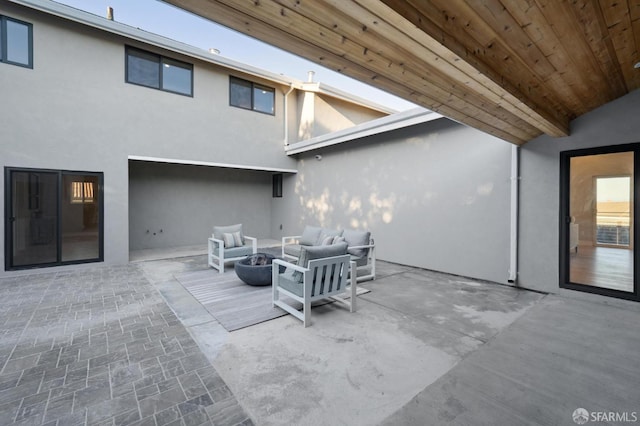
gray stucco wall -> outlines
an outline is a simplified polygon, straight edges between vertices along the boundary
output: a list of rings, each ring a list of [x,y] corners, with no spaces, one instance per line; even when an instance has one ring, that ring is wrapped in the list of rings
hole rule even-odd
[[[561,151],[612,145],[640,142],[640,89],[578,118],[571,123],[571,136],[563,138],[552,138],[544,135],[523,146],[521,150],[521,160],[519,244],[519,284],[525,287],[548,292],[557,292],[559,288],[559,224],[560,202],[559,198],[560,176],[559,156]]]
[[[387,116],[388,114],[358,105],[312,91],[305,91],[301,90],[296,93],[297,106],[296,117],[297,127],[293,138],[289,138],[291,142],[306,140],[355,126],[356,125]]]
[[[0,4],[0,14],[33,23],[34,69],[29,69],[0,63],[3,112],[0,116],[0,167],[36,168],[104,172],[104,196],[105,263],[121,264],[129,261],[129,196],[128,159],[130,155],[236,164],[254,167],[295,169],[296,161],[283,154],[283,87],[276,87],[276,116],[258,113],[228,106],[229,72],[212,64],[194,60],[138,43],[129,44],[194,64],[194,98],[125,83],[125,39],[77,24],[39,13],[17,5],[4,2]],[[271,83],[234,73],[239,76],[274,87]],[[295,96],[289,96],[290,107],[295,111]],[[4,198],[4,174],[0,186],[0,197]],[[4,225],[0,229],[0,239],[4,240]],[[4,243],[0,247],[0,255],[4,256]],[[4,208],[0,215],[4,224]]]
[[[436,121],[301,155],[297,175],[285,179],[285,203],[274,203],[273,218],[283,218],[284,228],[280,235],[299,235],[306,223],[338,228],[371,229],[376,241],[378,257],[384,260],[467,276],[507,283],[509,264],[510,144],[442,118]],[[321,162],[314,159],[316,154],[322,155]]]
[[[130,183],[129,194],[130,250],[195,245],[205,245],[214,225],[226,225],[242,223],[244,234],[260,238],[270,238],[271,218],[271,202],[272,190],[270,173],[196,166],[177,165],[132,161],[129,168]]]

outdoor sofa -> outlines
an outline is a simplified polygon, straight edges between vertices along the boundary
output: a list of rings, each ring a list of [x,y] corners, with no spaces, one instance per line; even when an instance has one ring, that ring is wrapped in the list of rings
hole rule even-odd
[[[358,270],[357,279],[358,282],[375,279],[375,244],[370,232],[366,231],[348,229],[340,230],[306,225],[301,235],[293,236],[287,236],[282,238],[282,258],[286,260],[298,260],[302,247],[329,245],[344,242],[347,244],[347,252],[355,263]]]

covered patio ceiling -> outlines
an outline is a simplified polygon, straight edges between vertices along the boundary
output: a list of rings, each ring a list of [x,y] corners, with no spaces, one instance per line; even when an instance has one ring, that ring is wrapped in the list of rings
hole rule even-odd
[[[560,137],[569,135],[569,121],[593,109],[640,87],[640,68],[633,68],[640,60],[640,0],[250,0],[163,0],[172,4],[406,99],[455,120],[515,144],[522,144],[542,134]]]

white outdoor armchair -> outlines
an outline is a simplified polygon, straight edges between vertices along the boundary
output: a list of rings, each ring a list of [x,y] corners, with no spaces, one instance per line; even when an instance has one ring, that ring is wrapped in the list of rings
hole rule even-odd
[[[340,251],[335,246],[328,246],[304,248],[298,265],[279,259],[273,259],[272,278],[273,305],[281,308],[303,322],[304,327],[310,326],[311,303],[318,300],[330,298],[349,307],[350,312],[354,312],[356,308],[357,279],[348,280],[349,274],[356,274],[356,265],[349,254],[342,254],[333,257],[329,251]],[[282,295],[301,303],[303,308],[301,312],[281,299]],[[279,264],[287,268],[284,273],[280,273]],[[344,244],[341,252],[346,253],[346,244]],[[340,295],[350,296],[348,300]],[[330,257],[322,256],[328,253]]]
[[[249,255],[257,253],[257,238],[244,235],[242,231],[242,224],[225,226],[214,226],[212,236],[208,240],[208,265],[219,271],[219,273],[223,273],[225,263],[240,260]]]

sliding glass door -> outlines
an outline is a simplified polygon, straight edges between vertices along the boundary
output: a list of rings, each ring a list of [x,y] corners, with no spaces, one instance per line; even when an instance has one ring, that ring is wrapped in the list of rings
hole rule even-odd
[[[561,157],[562,190],[561,195],[561,287],[635,300],[639,299],[636,281],[636,257],[634,248],[635,234],[636,166],[639,147],[635,145],[622,146],[565,152]]]
[[[5,266],[6,270],[49,266],[72,263],[101,261],[103,257],[102,230],[102,174],[30,169],[15,169],[7,168],[5,174],[6,189]]]

